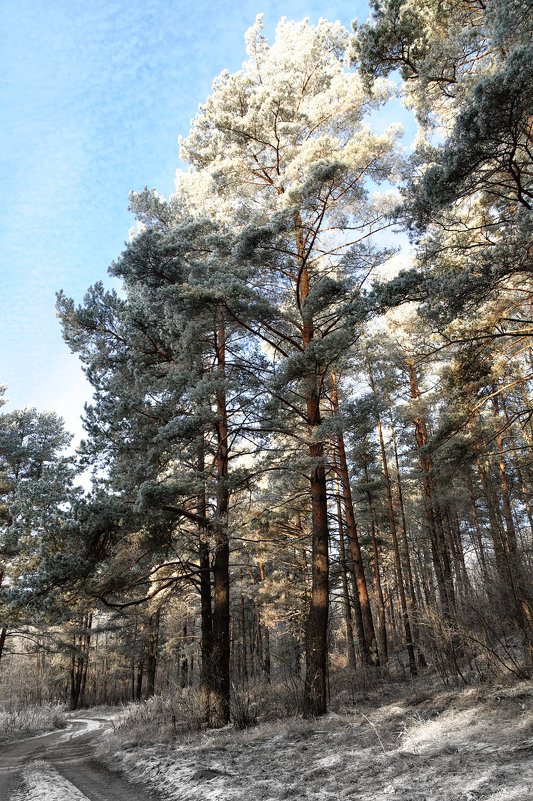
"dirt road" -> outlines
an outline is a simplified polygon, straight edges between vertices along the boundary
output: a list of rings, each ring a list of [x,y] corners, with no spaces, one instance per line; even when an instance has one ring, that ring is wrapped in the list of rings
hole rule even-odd
[[[156,801],[156,797],[143,788],[128,782],[120,775],[109,770],[95,759],[95,749],[112,724],[108,720],[80,718],[70,720],[68,729],[0,745],[0,801],[23,801],[37,799],[52,801],[74,798],[78,801],[150,801]]]

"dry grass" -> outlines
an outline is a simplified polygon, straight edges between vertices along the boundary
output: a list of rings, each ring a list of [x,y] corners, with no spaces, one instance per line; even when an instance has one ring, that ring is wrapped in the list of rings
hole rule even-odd
[[[132,703],[122,708],[114,727],[114,733],[117,741],[125,745],[129,743],[150,743],[172,739],[181,734],[199,730],[202,724],[199,712],[200,706],[200,700],[197,692],[193,690],[189,690],[169,696],[156,696],[139,703]]]
[[[200,715],[200,700],[198,690],[186,688],[163,696],[157,696],[145,701],[128,704],[122,707],[114,726],[116,740],[126,745],[130,743],[143,743],[171,741],[183,734],[200,731],[205,728]],[[231,714],[234,729],[244,729],[255,726],[259,721],[276,720],[298,714],[301,707],[301,701],[295,688],[288,684],[280,684],[274,685],[261,683],[256,685],[251,685],[245,690],[241,687],[232,687]]]
[[[395,698],[388,695],[379,701],[371,691],[352,704],[315,721],[295,718],[265,722],[246,730],[225,729],[220,731],[189,732],[172,744],[162,743],[112,754],[112,764],[119,763],[131,778],[146,782],[164,798],[174,801],[248,801],[251,797],[268,801],[319,799],[387,801],[391,798],[409,801],[530,801],[533,796],[533,684],[524,682],[515,685],[470,688],[443,692],[428,685],[403,686]],[[121,748],[124,743],[111,739],[110,746]]]
[[[63,728],[67,725],[66,712],[64,706],[57,704],[46,704],[41,706],[23,707],[17,707],[0,710],[0,740],[13,739],[59,728]]]

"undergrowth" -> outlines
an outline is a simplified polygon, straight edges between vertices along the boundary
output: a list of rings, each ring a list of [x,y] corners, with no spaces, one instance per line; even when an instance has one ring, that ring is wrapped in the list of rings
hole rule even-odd
[[[40,706],[21,707],[11,707],[0,710],[0,740],[12,739],[16,737],[27,736],[58,728],[65,728],[67,724],[64,705],[58,704],[45,704]]]

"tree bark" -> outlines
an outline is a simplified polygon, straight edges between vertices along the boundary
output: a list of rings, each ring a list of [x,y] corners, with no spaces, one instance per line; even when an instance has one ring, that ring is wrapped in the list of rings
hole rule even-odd
[[[270,683],[271,679],[270,635],[267,620],[263,621],[263,633],[261,633],[261,620],[258,606],[256,606],[257,614],[258,638],[258,644],[260,644],[260,655],[262,672],[267,682]],[[258,558],[261,583],[264,582],[265,578],[264,566],[260,544],[258,542]]]
[[[466,481],[468,489],[471,508],[475,532],[475,537],[474,539],[477,545],[477,554],[483,575],[486,581],[488,577],[488,572],[480,522],[475,501],[473,486],[470,471],[469,465],[466,469]]]
[[[155,692],[155,685],[157,669],[158,656],[159,634],[161,607],[159,607],[150,617],[148,648],[145,662],[146,680],[146,698],[151,698]]]
[[[314,370],[308,373],[304,380],[305,388],[307,425],[309,441],[309,454],[311,463],[310,478],[312,521],[311,586],[311,595],[306,628],[306,672],[304,688],[304,713],[308,716],[325,714],[327,707],[327,638],[329,603],[329,535],[327,515],[327,493],[323,442],[316,436],[321,424],[320,397],[320,378]],[[314,338],[314,327],[312,313],[307,310],[305,302],[310,290],[304,250],[302,228],[299,227],[297,237],[297,244],[300,276],[298,305],[302,312],[302,344],[305,352]]]
[[[377,609],[379,648],[381,661],[385,664],[388,662],[388,647],[386,625],[385,603],[384,598],[380,572],[380,560],[376,534],[376,528],[372,497],[369,484],[368,463],[368,458],[365,452],[364,459],[364,472],[366,487],[366,493],[370,525],[371,545],[371,560]]]
[[[342,516],[339,481],[337,476],[336,481],[336,498],[338,525],[340,559],[344,614],[346,634],[346,642],[348,658],[348,664],[352,673],[355,672],[356,662],[354,638],[347,570],[346,552],[344,538],[344,528]],[[358,628],[358,637],[364,636],[362,622],[362,618],[358,621],[356,616],[356,625]]]
[[[427,442],[427,431],[425,422],[420,414],[417,414],[415,420],[415,437],[419,452],[424,498],[424,502],[430,537],[431,552],[443,616],[450,621],[454,608],[453,582],[446,544],[442,530],[438,523],[434,507],[435,502],[431,475],[432,466],[431,460],[424,455],[423,449]],[[412,360],[408,358],[407,363],[410,385],[411,399],[416,403],[420,397]]]
[[[311,494],[313,514],[311,568],[312,578],[311,597],[306,630],[306,668],[304,710],[307,716],[312,716],[325,714],[327,705],[326,689],[327,683],[327,638],[329,595],[329,569],[327,509],[325,470],[323,464],[319,464],[311,471]],[[311,446],[310,451],[313,460],[322,460],[322,447]]]
[[[201,649],[200,682],[200,700],[202,720],[209,725],[211,721],[211,708],[213,704],[214,692],[214,684],[212,658],[213,654],[212,590],[211,583],[210,544],[209,530],[203,525],[199,530],[198,535],[200,578]],[[198,514],[202,519],[207,519],[207,503],[204,474],[205,468],[204,439],[202,435],[198,448],[198,475],[202,485],[202,489],[198,496],[197,503]]]
[[[5,643],[7,635],[7,628],[6,626],[2,626],[0,630],[0,660],[2,659]]]
[[[142,698],[142,692],[144,669],[144,659],[138,659],[137,666],[135,682],[135,701],[140,702]]]
[[[518,552],[518,542],[512,514],[510,491],[504,454],[503,436],[500,428],[496,436],[500,482],[503,504],[504,517],[506,526],[504,545],[504,556],[507,567],[508,578],[517,616],[530,666],[533,665],[533,606],[525,588],[525,584]],[[498,399],[496,393],[493,397],[494,412],[497,418],[499,414]]]
[[[215,549],[213,572],[214,586],[213,590],[214,600],[212,621],[213,625],[212,673],[213,687],[212,702],[210,710],[210,726],[217,729],[228,724],[230,717],[230,605],[228,514],[229,507],[228,474],[228,425],[225,381],[226,375],[226,358],[225,327],[223,311],[219,306],[217,314],[216,356],[219,384],[216,395],[217,413],[216,429],[217,441],[217,449],[215,461],[216,479]]]
[[[356,582],[356,590],[358,595],[364,631],[364,636],[360,641],[360,645],[363,661],[378,665],[379,659],[376,637],[359,542],[351,492],[348,467],[343,435],[341,431],[337,436],[337,448],[339,463],[339,472],[342,490],[344,507],[346,528]],[[339,407],[338,400],[336,376],[332,370],[333,390],[332,397],[334,414],[338,415]]]
[[[406,597],[404,580],[394,511],[390,478],[387,461],[380,416],[376,405],[376,416],[382,462],[385,481],[391,538],[392,538],[396,571],[398,580],[398,587],[409,662],[410,675],[417,676],[416,660]],[[373,394],[377,397],[371,364],[367,359],[370,383]]]

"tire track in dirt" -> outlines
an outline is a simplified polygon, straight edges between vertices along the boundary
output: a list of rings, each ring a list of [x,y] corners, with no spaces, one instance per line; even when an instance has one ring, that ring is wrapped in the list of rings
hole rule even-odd
[[[31,776],[31,764],[39,761],[49,764],[63,777],[82,792],[89,801],[152,801],[156,801],[156,796],[144,788],[129,782],[119,774],[111,771],[96,760],[94,755],[95,747],[112,724],[107,720],[77,719],[71,721],[67,730],[5,744],[0,753],[0,801],[9,801],[22,790],[21,798],[26,798],[21,774],[25,767]]]
[[[91,801],[156,801],[156,796],[145,789],[128,782],[119,775],[114,773],[101,764],[93,760],[84,760],[80,762],[58,763],[52,762],[53,766],[72,784],[76,787]]]

